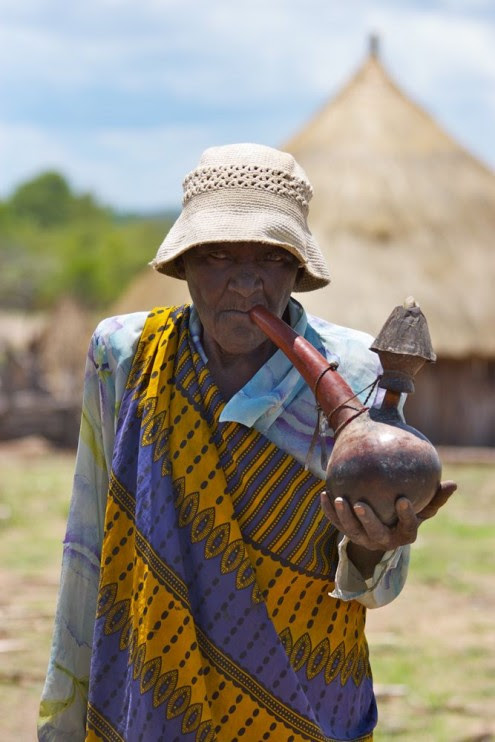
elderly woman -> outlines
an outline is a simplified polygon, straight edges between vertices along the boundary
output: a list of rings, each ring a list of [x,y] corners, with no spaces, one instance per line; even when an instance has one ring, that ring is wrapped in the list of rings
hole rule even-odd
[[[325,261],[306,223],[311,187],[304,172],[289,154],[258,145],[242,144],[208,149],[184,182],[184,210],[159,249],[153,265],[158,271],[187,281],[193,304],[106,319],[96,329],[89,352],[80,440],[66,540],[52,654],[41,705],[39,740],[213,741],[371,740],[377,716],[364,629],[366,607],[382,606],[396,597],[405,582],[409,549],[421,520],[404,497],[397,503],[398,525],[389,529],[363,504],[352,508],[343,500],[320,507],[324,475],[319,458],[309,450],[317,415],[312,394],[287,360],[249,319],[248,311],[258,303],[284,319],[329,359],[338,360],[340,372],[356,392],[370,384],[380,372],[367,335],[308,316],[290,293],[320,288],[329,282]],[[443,486],[427,512],[431,516],[455,487]]]

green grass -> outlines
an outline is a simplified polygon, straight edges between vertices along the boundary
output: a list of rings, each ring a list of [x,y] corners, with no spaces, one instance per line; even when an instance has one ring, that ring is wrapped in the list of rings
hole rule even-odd
[[[1,741],[32,742],[36,737],[35,727],[39,700],[49,655],[64,533],[72,482],[74,459],[72,455],[57,453],[29,453],[22,455],[9,449],[0,449],[0,648],[0,737]]]
[[[20,466],[17,457],[2,458],[1,463],[2,476],[0,482],[0,563],[3,569],[12,570],[26,576],[39,574],[48,568],[54,567],[55,560],[60,560],[62,538],[68,511],[74,464],[74,456],[65,454],[50,454],[25,459]]]
[[[459,491],[436,517],[423,525],[413,551],[408,582],[401,596],[389,606],[368,613],[368,635],[374,678],[378,693],[379,723],[375,738],[379,742],[462,742],[493,739],[495,712],[495,657],[493,651],[495,600],[495,582],[493,553],[495,513],[495,466],[446,466],[445,477],[458,481]],[[1,655],[0,684],[0,740],[28,741],[35,739],[34,724],[49,651],[65,523],[68,509],[74,461],[74,456],[52,452],[35,455],[7,454],[0,449],[0,617],[0,639],[13,647]]]
[[[444,509],[439,512],[436,517],[423,524],[418,542],[412,552],[411,567],[412,580],[426,584],[440,584],[461,592],[465,595],[476,595],[478,588],[477,578],[492,575],[494,566],[493,553],[495,533],[494,468],[490,466],[451,466],[445,471],[446,476],[458,482],[458,490]]]
[[[443,475],[458,482],[459,490],[435,518],[423,524],[417,543],[413,547],[408,581],[401,596],[394,603],[375,612],[368,612],[368,635],[374,679],[379,693],[379,724],[375,737],[378,742],[397,740],[404,742],[441,742],[495,739],[495,670],[493,614],[495,607],[494,545],[495,539],[495,466],[456,466],[447,467]]]

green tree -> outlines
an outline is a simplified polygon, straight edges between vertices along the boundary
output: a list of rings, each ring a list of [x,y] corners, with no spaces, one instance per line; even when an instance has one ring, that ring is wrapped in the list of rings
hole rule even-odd
[[[56,172],[46,172],[19,186],[10,199],[10,206],[15,216],[19,218],[32,220],[38,226],[44,228],[50,227],[65,223],[70,219],[74,197],[68,184],[64,177]]]
[[[0,307],[29,310],[52,307],[62,295],[70,294],[90,308],[100,308],[111,305],[127,285],[152,257],[176,215],[169,214],[148,216],[114,214],[109,208],[102,207],[90,193],[75,195],[64,177],[57,172],[45,172],[18,187],[11,197],[0,204]]]

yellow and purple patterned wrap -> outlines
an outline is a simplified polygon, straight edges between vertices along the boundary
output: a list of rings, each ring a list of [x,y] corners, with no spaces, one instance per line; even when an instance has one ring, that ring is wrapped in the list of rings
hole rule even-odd
[[[371,740],[377,717],[364,631],[365,608],[356,601],[343,602],[330,597],[337,561],[337,532],[322,515],[318,500],[323,483],[259,433],[238,423],[218,421],[224,403],[188,332],[188,307],[155,309],[148,317],[133,363],[119,415],[105,523],[99,594],[89,689],[87,740],[179,740],[239,742],[243,740]]]

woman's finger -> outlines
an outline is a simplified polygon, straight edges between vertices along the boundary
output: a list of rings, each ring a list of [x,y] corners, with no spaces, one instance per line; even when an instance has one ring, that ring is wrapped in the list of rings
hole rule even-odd
[[[435,494],[430,502],[421,511],[417,513],[417,517],[423,520],[425,520],[435,516],[439,509],[448,501],[451,496],[457,489],[457,484],[451,480],[446,480],[441,482]]]

